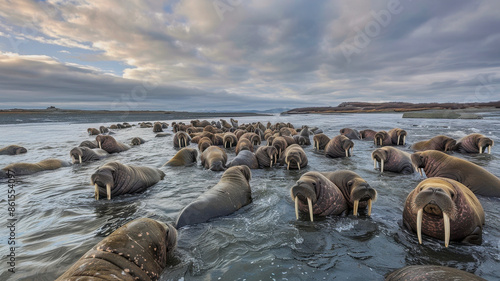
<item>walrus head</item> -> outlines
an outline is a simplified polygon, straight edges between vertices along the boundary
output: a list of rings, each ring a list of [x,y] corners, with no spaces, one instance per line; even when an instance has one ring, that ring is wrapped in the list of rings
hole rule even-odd
[[[397,139],[396,145],[405,145],[407,133],[406,131],[402,129],[396,128],[395,131],[396,131]]]
[[[387,160],[389,158],[387,149],[379,148],[373,151],[371,156],[373,160],[374,164],[374,169],[377,169],[377,163],[380,163],[380,172],[382,173],[384,169],[384,164]]]
[[[108,150],[107,147],[113,147],[116,145],[116,141],[112,136],[106,135],[99,135],[95,137],[98,144],[99,148],[106,150]]]
[[[89,150],[89,148],[85,147],[75,147],[70,151],[70,155],[73,164],[77,163],[77,159],[79,160],[79,164],[83,163],[82,158],[84,155],[84,150]]]
[[[457,144],[456,140],[447,137],[444,141],[443,145],[444,147],[444,151],[452,151],[456,145]]]
[[[423,176],[423,169],[425,168],[427,160],[427,157],[428,151],[423,151],[421,152],[416,152],[411,155],[411,159],[412,163],[415,168],[416,171],[420,173],[421,176]]]
[[[345,137],[345,138],[341,140],[341,146],[345,152],[346,153],[346,157],[348,157],[352,156],[352,153],[354,144],[349,138]]]
[[[296,217],[298,220],[298,213],[299,199],[304,205],[306,201],[309,209],[310,219],[313,222],[313,206],[317,201],[317,194],[321,193],[321,188],[322,182],[316,173],[308,172],[302,176],[290,190],[291,196],[295,203],[295,209]]]
[[[385,140],[391,137],[389,135],[386,131],[378,131],[374,136],[374,141],[375,145],[379,145],[382,146]]]
[[[422,241],[421,235],[422,231],[422,217],[424,213],[429,216],[438,217],[443,217],[444,230],[445,236],[445,247],[448,247],[450,236],[450,219],[455,220],[457,216],[457,208],[453,199],[456,197],[456,191],[452,184],[444,180],[436,178],[430,178],[433,180],[426,182],[422,182],[419,186],[420,188],[416,190],[418,192],[412,204],[412,209],[417,210],[417,234],[420,245]]]
[[[138,137],[134,137],[131,142],[132,145],[139,145],[143,143],[142,139]]]
[[[99,201],[99,195],[100,189],[106,190],[107,198],[109,201],[111,198],[111,188],[114,187],[116,174],[119,167],[118,167],[117,163],[108,163],[103,166],[97,169],[97,170],[91,177],[91,183],[95,188],[95,199]]]
[[[376,201],[377,197],[377,191],[368,184],[365,180],[358,176],[357,176],[347,181],[346,186],[347,184],[347,189],[350,189],[350,200],[353,204],[353,215],[357,216],[358,207],[360,202],[367,202],[368,206],[368,216],[370,216],[372,208],[372,203]]]
[[[300,171],[302,160],[303,162],[303,151],[298,145],[294,144],[294,145],[298,147],[296,148],[287,149],[285,153],[286,153],[285,158],[285,162],[287,165],[287,170],[289,170],[290,166],[290,164],[295,163]]]
[[[479,153],[485,153],[486,149],[488,149],[488,153],[491,154],[491,148],[494,144],[493,140],[487,137],[482,137],[484,136],[477,138],[477,145],[479,149]]]
[[[13,154],[16,155],[20,154],[27,153],[27,149],[21,146],[14,145],[13,147],[12,145],[13,149]]]

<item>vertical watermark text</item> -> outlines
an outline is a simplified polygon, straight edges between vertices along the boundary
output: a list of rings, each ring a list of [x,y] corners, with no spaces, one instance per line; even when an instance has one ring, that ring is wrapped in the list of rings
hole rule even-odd
[[[15,175],[12,171],[8,170],[6,174],[8,178],[7,199],[7,214],[8,214],[6,223],[7,227],[7,250],[8,254],[6,255],[8,268],[7,267],[8,272],[12,273],[16,273],[16,224],[17,220],[16,209],[17,208],[16,201],[16,182]]]

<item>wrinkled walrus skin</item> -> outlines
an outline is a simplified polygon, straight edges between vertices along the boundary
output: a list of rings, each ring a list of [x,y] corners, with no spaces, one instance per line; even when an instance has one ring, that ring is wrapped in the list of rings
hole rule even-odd
[[[37,163],[17,163],[11,164],[3,168],[2,171],[5,172],[0,174],[0,178],[2,177],[6,177],[5,173],[9,172],[7,173],[17,176],[29,175],[44,171],[53,170],[58,169],[62,167],[67,167],[71,165],[69,162],[57,159],[50,158],[50,159],[43,160]]]
[[[193,202],[186,206],[180,213],[176,221],[176,228],[178,229],[186,225],[191,225],[206,222],[210,219],[231,214],[243,207],[247,205],[252,201],[251,194],[251,189],[249,183],[251,176],[251,172],[248,166],[235,166],[227,169],[222,176],[219,182],[213,187],[206,191]]]
[[[159,280],[161,274],[167,265],[167,258],[171,255],[177,244],[177,232],[175,228],[170,225],[147,218],[141,218],[132,221],[119,228],[101,241],[85,254],[72,266],[55,281],[92,280],[139,280],[148,281]]]
[[[443,266],[429,265],[414,265],[412,266],[407,266],[397,270],[389,274],[385,279],[385,281],[453,281],[486,281],[486,280],[471,273],[457,269]]]
[[[16,155],[20,154],[27,153],[27,149],[21,146],[15,145],[9,145],[9,146],[1,148],[0,151],[0,155]]]

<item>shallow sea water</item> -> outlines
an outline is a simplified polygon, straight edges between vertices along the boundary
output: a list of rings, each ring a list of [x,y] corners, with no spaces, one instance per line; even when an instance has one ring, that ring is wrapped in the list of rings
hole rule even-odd
[[[479,246],[467,246],[452,242],[447,249],[442,241],[424,237],[423,245],[419,245],[416,236],[401,227],[402,212],[406,196],[422,179],[419,174],[403,175],[388,172],[381,174],[373,169],[371,151],[375,148],[372,142],[355,140],[354,154],[351,158],[329,159],[309,146],[304,148],[310,164],[301,171],[287,171],[285,167],[252,170],[251,186],[253,202],[230,216],[214,219],[206,223],[184,227],[178,231],[178,246],[160,280],[382,280],[387,273],[406,265],[429,264],[450,266],[471,272],[488,280],[500,280],[500,199],[478,196],[486,213],[486,223],[483,230],[483,243]],[[140,217],[148,217],[172,224],[181,209],[218,182],[222,172],[213,172],[202,168],[200,163],[189,167],[161,167],[166,174],[166,178],[141,194],[119,196],[110,200],[94,200],[90,177],[97,168],[108,161],[117,160],[127,164],[160,167],[176,153],[171,136],[156,139],[152,129],[133,128],[114,130],[116,139],[127,144],[135,136],[145,138],[146,143],[103,160],[17,178],[16,186],[17,198],[16,251],[17,261],[15,274],[7,273],[6,259],[8,230],[4,227],[0,229],[2,262],[0,280],[55,280],[86,252],[105,237],[127,222]],[[412,143],[442,134],[458,139],[466,134],[479,132],[499,142],[500,136],[500,116],[491,115],[479,120],[402,119],[400,114],[339,114],[335,115],[309,115],[238,117],[240,123],[256,122],[289,122],[298,127],[305,125],[320,127],[329,138],[337,135],[342,128],[384,130],[399,127],[408,131],[406,152]],[[363,212],[357,217],[349,216],[318,218],[312,223],[305,214],[299,220],[295,219],[293,203],[288,190],[306,171],[332,171],[347,168],[356,172],[378,190],[378,200],[374,203],[371,218]],[[86,129],[112,123],[81,123],[54,122],[50,123],[24,123],[12,125],[0,125],[1,136],[0,147],[16,143],[29,149],[27,154],[12,156],[0,156],[0,167],[17,162],[36,162],[52,157],[70,161],[69,151],[83,141],[96,139],[86,134]],[[500,151],[494,146],[491,155],[453,155],[472,161],[500,177]],[[4,225],[7,218],[7,181],[0,179],[0,219]],[[235,156],[234,150],[228,150],[229,161]],[[148,120],[172,122],[188,120]]]

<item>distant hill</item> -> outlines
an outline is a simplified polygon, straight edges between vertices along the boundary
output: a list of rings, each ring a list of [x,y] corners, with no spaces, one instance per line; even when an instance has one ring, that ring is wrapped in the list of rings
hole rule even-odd
[[[312,107],[296,108],[283,112],[283,114],[296,114],[319,113],[359,113],[382,112],[397,112],[418,111],[432,109],[448,109],[455,110],[453,109],[484,108],[500,108],[500,101],[494,101],[496,102],[478,103],[417,103],[395,102],[374,103],[362,102],[344,102],[335,107]]]

